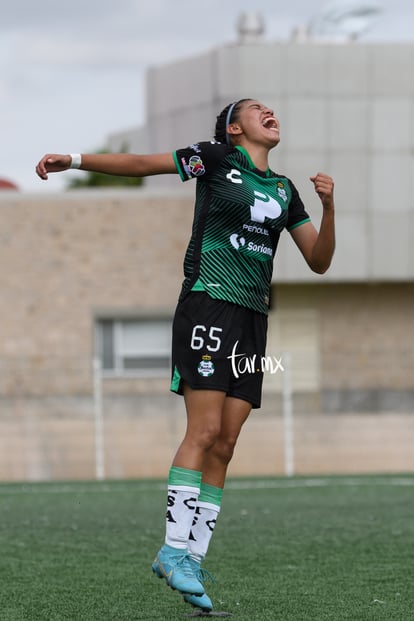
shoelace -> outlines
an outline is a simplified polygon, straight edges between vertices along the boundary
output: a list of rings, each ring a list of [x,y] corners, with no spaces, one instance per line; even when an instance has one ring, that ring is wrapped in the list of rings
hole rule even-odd
[[[194,577],[195,573],[193,568],[192,565],[190,557],[186,554],[184,554],[174,558],[176,558],[176,563],[175,563],[177,567],[179,566],[183,574],[187,577]],[[199,579],[197,575],[196,574],[196,578]]]
[[[206,569],[201,567],[198,562],[193,559],[189,556],[187,557],[193,573],[200,582],[204,582],[208,580],[214,584],[216,583],[214,576]]]

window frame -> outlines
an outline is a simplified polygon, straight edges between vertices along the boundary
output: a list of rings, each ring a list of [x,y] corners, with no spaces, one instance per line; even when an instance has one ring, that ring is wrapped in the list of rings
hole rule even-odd
[[[172,315],[147,313],[142,315],[131,315],[123,316],[115,315],[96,316],[94,323],[94,346],[95,356],[99,362],[103,376],[109,378],[162,378],[169,377],[171,373],[171,349]],[[129,323],[145,324],[159,322],[165,331],[165,336],[168,330],[169,343],[165,350],[146,351],[129,349],[125,347],[125,331],[122,325]],[[111,334],[112,342],[111,346],[112,350],[111,357],[114,364],[110,367],[104,364],[104,344],[103,327],[107,323],[113,328]],[[155,366],[130,368],[125,367],[125,361],[129,359],[145,360],[144,358],[164,360],[165,364]]]

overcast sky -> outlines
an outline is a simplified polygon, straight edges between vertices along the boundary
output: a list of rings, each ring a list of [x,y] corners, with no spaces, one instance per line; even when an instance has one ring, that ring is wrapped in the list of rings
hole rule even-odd
[[[236,23],[240,12],[253,10],[251,0],[207,0],[200,2],[189,0],[74,0],[69,2],[21,0],[14,0],[2,7],[0,23],[0,177],[12,180],[24,191],[51,191],[64,188],[64,175],[53,175],[47,183],[39,181],[33,173],[35,164],[45,152],[87,152],[104,147],[108,134],[143,124],[145,120],[145,73],[147,68],[190,56],[236,40]],[[265,41],[288,40],[294,27],[306,24],[329,3],[323,0],[254,0],[254,9],[263,15],[266,24]],[[360,0],[359,4],[375,4],[383,9],[372,21],[369,29],[360,37],[360,41],[414,41],[414,0]]]

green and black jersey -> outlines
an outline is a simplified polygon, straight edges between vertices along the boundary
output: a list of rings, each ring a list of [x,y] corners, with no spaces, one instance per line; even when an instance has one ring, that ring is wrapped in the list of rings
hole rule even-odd
[[[224,300],[267,314],[274,258],[280,234],[284,228],[290,230],[308,221],[309,217],[294,185],[287,177],[276,174],[269,169],[265,172],[257,170],[245,149],[214,142],[201,142],[172,153],[182,181],[197,178],[195,211],[191,238],[184,259],[184,279],[181,297],[190,290],[204,290],[213,298]]]

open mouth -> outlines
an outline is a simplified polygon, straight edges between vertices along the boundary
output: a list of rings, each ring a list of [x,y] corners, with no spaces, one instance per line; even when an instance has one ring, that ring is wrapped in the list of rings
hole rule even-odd
[[[267,117],[262,123],[263,126],[267,129],[275,131],[279,131],[278,126],[278,124],[275,118],[273,117]]]

